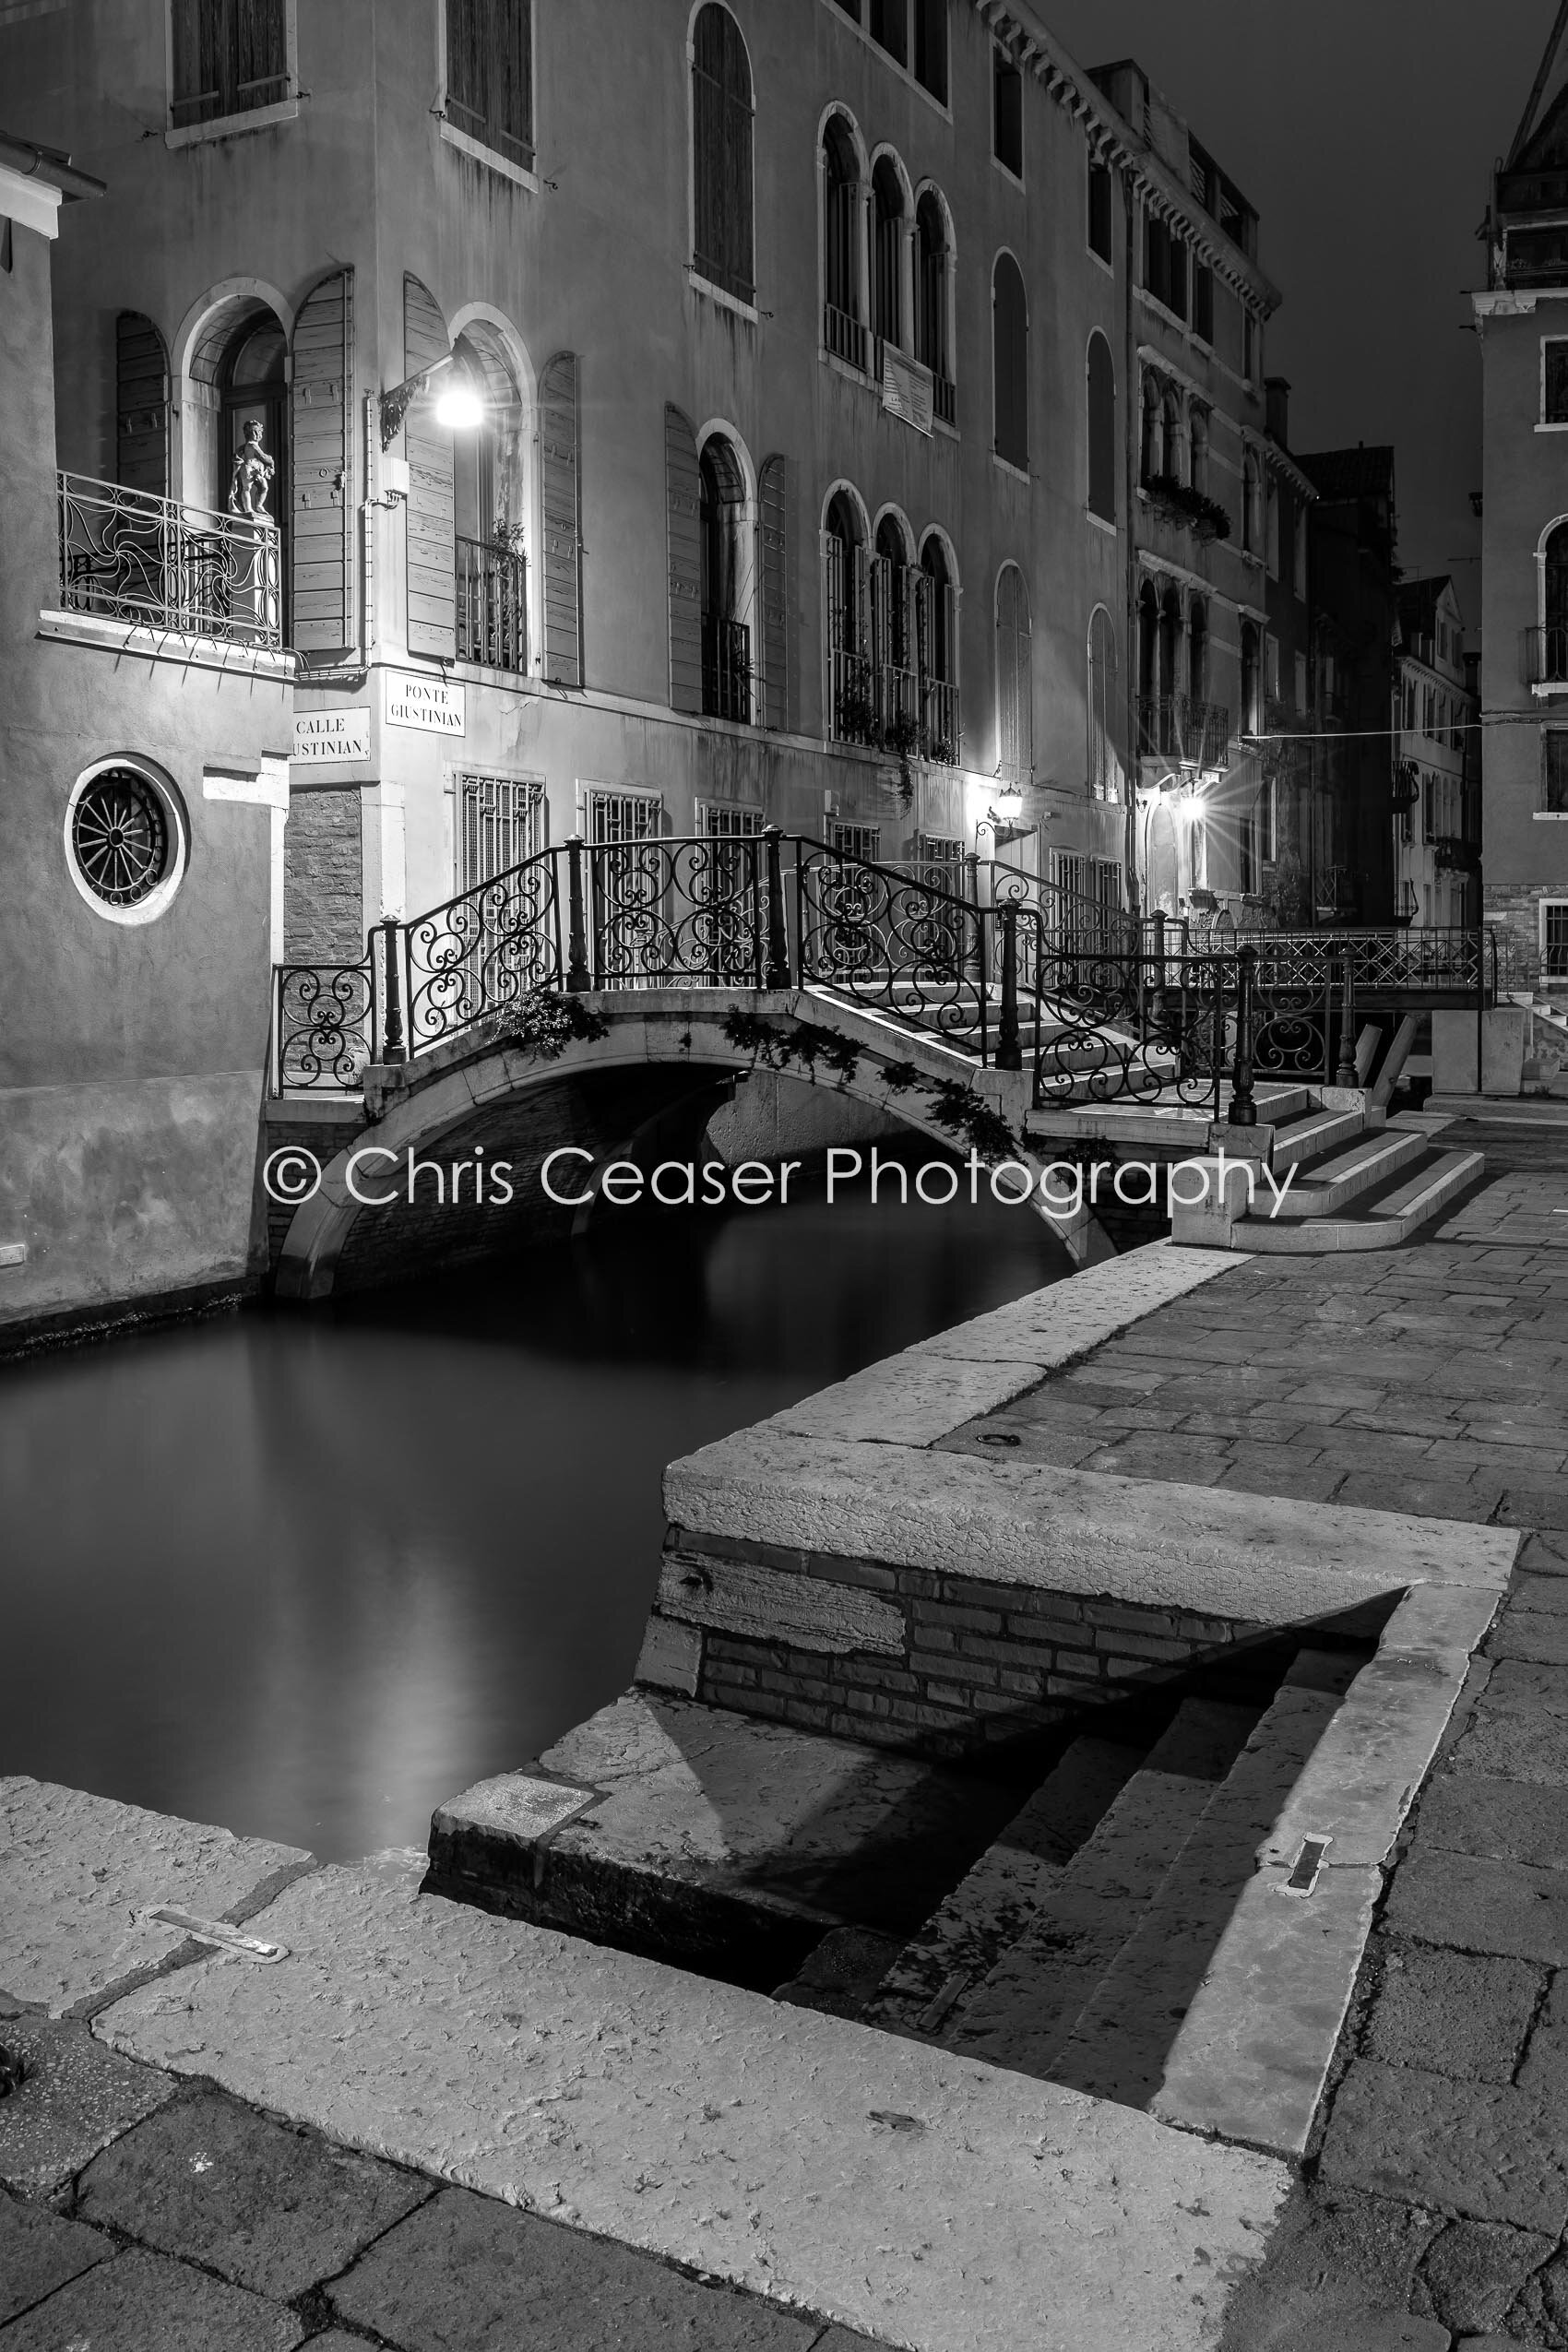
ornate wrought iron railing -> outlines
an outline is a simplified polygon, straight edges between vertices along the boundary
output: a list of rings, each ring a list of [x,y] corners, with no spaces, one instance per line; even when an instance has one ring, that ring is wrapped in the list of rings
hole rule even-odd
[[[275,649],[283,647],[279,530],[269,520],[232,516],[63,471],[58,474],[60,588],[63,609],[135,624],[182,636],[232,641]]]
[[[457,659],[511,673],[526,672],[528,666],[527,573],[525,555],[509,548],[458,536],[456,540],[456,611]]]

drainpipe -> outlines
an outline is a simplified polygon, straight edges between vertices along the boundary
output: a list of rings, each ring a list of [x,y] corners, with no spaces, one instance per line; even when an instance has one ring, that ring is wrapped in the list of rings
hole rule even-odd
[[[1127,585],[1124,631],[1127,734],[1127,758],[1124,769],[1125,815],[1125,860],[1128,878],[1127,899],[1129,914],[1135,925],[1141,915],[1140,885],[1136,861],[1137,672],[1137,551],[1135,530],[1138,438],[1142,410],[1141,386],[1137,377],[1136,338],[1134,295],[1135,184],[1130,165],[1123,169],[1124,201],[1124,382],[1123,390]]]

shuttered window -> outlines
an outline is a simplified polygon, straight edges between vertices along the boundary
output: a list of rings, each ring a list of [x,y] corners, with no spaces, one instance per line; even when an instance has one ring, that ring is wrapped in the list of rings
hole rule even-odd
[[[446,117],[458,129],[527,170],[534,162],[531,0],[446,0],[447,63]]]
[[[579,443],[578,363],[575,353],[558,352],[542,370],[539,388],[539,426],[543,540],[542,576],[544,670],[548,681],[580,687],[585,676],[582,637],[580,536],[581,496]]]
[[[1087,360],[1087,380],[1088,504],[1091,514],[1112,523],[1115,519],[1115,376],[1113,358],[1106,337],[1097,331],[1090,339]]]
[[[996,455],[1027,471],[1028,463],[1028,325],[1027,302],[1021,271],[1011,255],[1004,252],[996,261],[993,276],[994,445]]]
[[[789,636],[790,597],[787,461],[777,454],[765,460],[758,478],[761,548],[762,724],[772,731],[787,731],[790,725],[789,689]]]
[[[753,215],[753,101],[750,68],[741,30],[727,8],[713,4],[699,10],[693,32],[694,268],[705,279],[742,301],[751,303],[754,295]]]
[[[665,407],[668,584],[671,706],[677,711],[700,713],[703,706],[702,680],[700,473],[695,432],[689,421],[673,406]]]
[[[116,480],[123,487],[160,497],[169,495],[170,396],[168,358],[161,335],[152,320],[134,312],[120,312],[116,321]]]
[[[285,0],[172,0],[172,122],[175,127],[186,127],[279,103],[288,97],[290,88]]]
[[[457,652],[454,453],[451,434],[435,422],[433,400],[421,395],[408,412],[405,430],[410,484],[406,512],[407,549],[407,637],[409,652],[455,661]],[[404,278],[405,376],[412,376],[446,355],[450,347],[443,315],[430,293],[416,279]]]
[[[459,804],[457,814],[458,890],[469,890],[503,874],[538,854],[544,846],[544,790],[537,780],[464,773],[457,778]]]
[[[1087,780],[1091,796],[1104,801],[1119,798],[1118,768],[1113,747],[1114,693],[1117,667],[1115,636],[1110,614],[1103,607],[1097,607],[1091,620],[1088,641]]]
[[[297,650],[320,661],[343,658],[358,642],[353,591],[352,402],[352,272],[336,271],[316,285],[301,308],[293,331],[291,398],[291,640]]]
[[[1030,611],[1027,585],[1016,564],[1004,565],[998,583],[996,605],[996,639],[998,773],[1004,780],[1022,786],[1033,780],[1033,722]]]

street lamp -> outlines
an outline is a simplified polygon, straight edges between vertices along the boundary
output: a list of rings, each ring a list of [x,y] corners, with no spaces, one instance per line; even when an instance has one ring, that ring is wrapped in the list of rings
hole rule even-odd
[[[447,353],[378,397],[380,442],[383,452],[387,451],[403,424],[408,410],[420,393],[431,386],[434,378],[452,372],[435,394],[434,422],[447,430],[473,430],[484,421],[485,404],[466,366],[455,351]]]

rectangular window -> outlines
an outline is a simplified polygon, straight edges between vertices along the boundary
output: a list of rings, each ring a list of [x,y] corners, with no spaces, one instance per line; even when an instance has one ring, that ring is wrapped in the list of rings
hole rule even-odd
[[[1193,326],[1197,337],[1212,347],[1215,339],[1214,322],[1214,279],[1212,269],[1205,264],[1194,263],[1193,274]]]
[[[1020,68],[1002,48],[993,49],[993,156],[1020,181],[1023,176],[1023,76]]]
[[[1249,384],[1255,383],[1259,358],[1260,337],[1256,319],[1251,312],[1243,310],[1243,376]]]
[[[1543,901],[1541,907],[1542,977],[1550,980],[1568,980],[1568,901]]]
[[[1087,188],[1088,244],[1091,251],[1108,264],[1113,261],[1112,182],[1109,167],[1091,159],[1088,164]]]
[[[1548,339],[1543,344],[1543,385],[1542,421],[1550,423],[1568,423],[1568,339]]]
[[[526,170],[534,162],[532,89],[531,0],[445,0],[447,45],[445,113],[454,127]]]
[[[881,829],[877,826],[834,821],[829,822],[826,829],[829,847],[843,855],[875,863],[880,860]]]
[[[1281,535],[1280,491],[1277,481],[1271,476],[1267,483],[1265,497],[1265,532],[1266,565],[1269,576],[1277,580],[1280,576]]]
[[[1265,638],[1265,667],[1266,693],[1273,701],[1280,700],[1280,650],[1277,637],[1271,634]]]
[[[1298,651],[1294,659],[1294,684],[1295,707],[1298,713],[1305,714],[1308,707],[1308,665],[1306,654]]]
[[[1265,865],[1275,861],[1277,855],[1277,780],[1271,779],[1265,783],[1258,800],[1258,818],[1260,861]]]
[[[914,71],[916,81],[941,103],[946,104],[948,98],[948,0],[914,0]]]
[[[285,0],[172,0],[172,125],[180,129],[279,104],[291,95]]]
[[[488,882],[539,854],[544,846],[545,800],[543,786],[537,781],[464,773],[457,780],[458,805],[457,813],[457,878],[458,890],[468,890]]]
[[[758,808],[725,802],[699,802],[696,807],[697,833],[705,837],[724,838],[749,837],[762,833],[764,821],[762,811]]]
[[[1568,729],[1550,729],[1543,731],[1543,809],[1555,814],[1568,814]]]
[[[1304,505],[1298,503],[1293,505],[1293,588],[1297,598],[1305,601],[1308,595],[1308,510]]]
[[[901,65],[908,63],[908,17],[909,0],[870,0],[869,29],[872,38]]]

